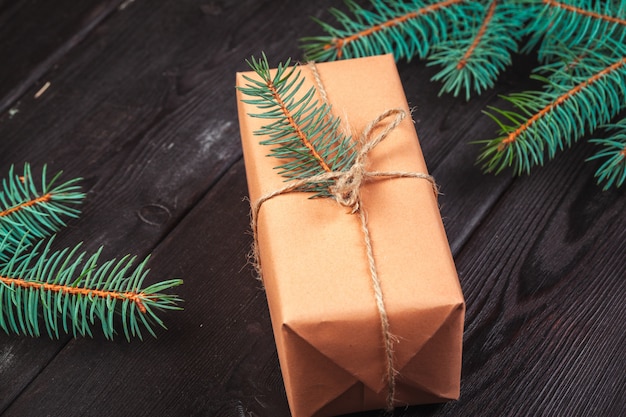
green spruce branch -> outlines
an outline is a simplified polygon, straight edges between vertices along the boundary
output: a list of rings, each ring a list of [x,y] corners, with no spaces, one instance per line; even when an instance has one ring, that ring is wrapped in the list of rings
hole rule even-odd
[[[611,38],[618,42],[624,41],[626,22],[626,1],[622,0],[600,1],[578,0],[561,1],[549,0],[533,0],[542,5],[541,10],[532,18],[528,22],[528,33],[533,36],[525,49],[530,50],[538,44],[541,45],[538,55],[541,60],[544,56],[542,49],[554,42],[564,45],[575,46],[579,48],[592,48],[597,42],[607,38]]]
[[[416,56],[422,58],[428,55],[432,45],[445,40],[452,34],[458,33],[459,27],[467,25],[464,20],[472,18],[482,10],[480,3],[461,0],[448,0],[436,2],[427,2],[419,0],[399,1],[370,1],[370,8],[364,7],[351,0],[346,0],[347,14],[336,8],[328,10],[337,20],[339,28],[316,19],[327,35],[302,38],[302,46],[307,59],[323,61],[352,58],[389,53],[393,53],[396,59],[411,59]]]
[[[161,310],[181,309],[176,305],[181,301],[178,297],[163,292],[181,284],[181,279],[168,280],[144,287],[144,281],[148,272],[146,268],[147,259],[134,266],[136,259],[131,256],[100,262],[102,247],[92,256],[80,250],[80,245],[53,251],[53,234],[65,226],[64,217],[78,217],[79,211],[75,206],[85,198],[76,185],[78,178],[57,185],[60,173],[48,181],[45,166],[42,172],[40,190],[36,185],[30,166],[26,163],[23,175],[17,175],[12,167],[0,190],[0,326],[6,333],[40,336],[43,330],[52,338],[58,338],[62,332],[76,336],[92,336],[94,327],[101,327],[103,334],[110,339],[118,333],[117,328],[120,324],[126,338],[141,337],[144,330],[155,336],[153,326],[165,326],[156,313]]]
[[[472,92],[478,93],[493,86],[500,72],[511,63],[511,54],[517,51],[520,38],[525,34],[524,25],[537,8],[526,0],[519,2],[492,0],[488,2],[460,0],[428,1],[381,1],[371,0],[369,9],[350,1],[345,1],[349,14],[331,8],[330,13],[336,18],[339,28],[318,20],[322,28],[329,35],[301,38],[306,59],[324,61],[390,53],[397,59],[428,58],[429,64],[443,67],[432,79],[444,83],[441,93],[450,92],[456,96],[464,92],[468,100]]]
[[[57,184],[61,173],[56,174],[48,181],[46,168],[44,165],[41,176],[41,191],[37,186],[29,164],[25,164],[22,175],[18,175],[12,165],[9,171],[8,177],[2,180],[2,192],[0,192],[0,207],[4,208],[0,213],[0,240],[6,241],[4,246],[5,250],[0,252],[0,257],[6,251],[7,245],[11,245],[15,250],[18,244],[44,238],[58,231],[66,225],[64,218],[77,218],[80,212],[75,206],[81,203],[84,198],[84,194],[80,192],[80,188],[76,185],[79,179],[71,180],[61,184]]]
[[[238,89],[250,98],[242,101],[256,106],[263,111],[250,116],[266,119],[269,122],[254,134],[270,137],[260,143],[264,145],[273,145],[269,155],[287,161],[277,167],[280,174],[288,180],[309,178],[323,173],[345,171],[351,167],[356,156],[355,144],[350,137],[343,134],[340,128],[341,120],[331,114],[331,106],[316,99],[317,92],[314,86],[304,92],[300,91],[304,80],[297,65],[289,67],[291,61],[279,65],[274,73],[271,72],[267,59],[264,54],[261,59],[251,58],[248,64],[257,74],[258,78],[244,77],[248,83]],[[330,188],[335,180],[329,180],[314,184],[303,185],[301,191],[314,192],[314,197],[331,197]]]
[[[499,74],[510,64],[512,53],[536,51],[541,64],[533,76],[543,81],[544,89],[512,94],[504,98],[515,109],[489,108],[488,113],[500,128],[498,136],[490,140],[479,141],[484,147],[479,159],[486,171],[496,173],[510,167],[515,174],[528,173],[533,166],[540,165],[581,138],[610,123],[625,107],[625,73],[626,0],[599,1],[585,0],[433,0],[427,1],[405,0],[370,0],[369,4],[360,5],[351,0],[346,2],[348,12],[331,9],[337,26],[318,21],[326,35],[302,38],[302,45],[306,58],[314,60],[329,60],[392,53],[398,59],[426,58],[429,65],[442,68],[432,79],[442,83],[441,92],[470,97],[494,86]],[[588,160],[609,160],[598,169],[596,176],[606,187],[622,185],[624,148],[619,149],[621,134],[615,133],[606,138],[596,138],[592,141],[604,147]]]
[[[473,20],[468,16],[459,16],[462,29],[448,39],[433,46],[433,51],[428,57],[428,65],[441,67],[440,71],[432,77],[431,81],[439,81],[443,83],[440,94],[451,93],[456,97],[464,92],[466,101],[470,99],[473,94],[478,94],[493,87],[498,77],[512,62],[512,54],[518,51],[521,38],[526,33],[525,26],[533,9],[529,7],[520,8],[515,4],[498,0],[493,0],[487,4],[477,3],[482,7],[479,13],[480,19]]]
[[[597,160],[604,161],[600,167],[596,172],[595,176],[599,183],[604,183],[604,191],[613,186],[621,186],[626,180],[626,117],[613,124],[604,126],[611,132],[607,138],[593,139],[589,140],[601,146],[603,148],[588,160]]]
[[[588,53],[584,59],[586,71],[581,75],[566,70],[572,65],[563,65],[564,70],[556,70],[547,78],[535,76],[545,82],[545,89],[537,92],[533,91],[512,94],[504,98],[512,104],[517,111],[513,111],[491,108],[492,112],[488,113],[500,127],[500,135],[495,139],[484,141],[485,147],[479,158],[487,172],[498,172],[512,166],[516,174],[529,173],[534,165],[543,165],[546,158],[554,158],[557,152],[569,146],[586,134],[607,123],[626,106],[622,92],[626,90],[626,49],[620,45],[614,45],[618,50],[622,49],[623,55],[617,59],[608,55]],[[595,62],[591,63],[593,57]]]

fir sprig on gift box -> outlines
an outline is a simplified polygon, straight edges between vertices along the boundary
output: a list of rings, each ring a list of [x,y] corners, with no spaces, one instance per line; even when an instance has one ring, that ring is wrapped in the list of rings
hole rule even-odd
[[[7,333],[41,336],[43,330],[50,338],[59,338],[61,333],[69,333],[75,336],[92,336],[94,327],[100,326],[105,337],[111,339],[118,333],[117,327],[121,325],[124,337],[141,337],[144,330],[156,337],[153,326],[165,326],[156,313],[160,310],[181,309],[176,305],[181,301],[178,297],[163,292],[183,283],[178,279],[167,280],[144,287],[143,283],[148,272],[146,268],[147,258],[135,266],[136,258],[131,256],[100,262],[102,247],[91,256],[81,250],[81,245],[57,250],[53,249],[53,235],[66,225],[64,218],[78,217],[79,211],[76,207],[84,198],[75,179],[57,185],[60,173],[48,180],[45,166],[42,172],[40,190],[28,164],[26,164],[22,175],[17,175],[13,167],[2,183],[0,198],[0,327]]]
[[[277,167],[279,174],[288,179],[307,179],[325,173],[345,171],[351,167],[356,156],[355,143],[350,137],[343,134],[339,127],[341,120],[330,113],[330,105],[316,99],[316,87],[310,87],[306,92],[297,95],[304,81],[297,66],[289,67],[290,61],[279,64],[274,75],[270,71],[267,59],[264,54],[261,59],[251,58],[248,64],[260,76],[260,80],[243,75],[248,84],[238,89],[251,98],[242,101],[258,107],[263,112],[251,115],[272,121],[254,133],[268,138],[260,143],[266,145],[273,145],[269,155],[287,161]],[[331,197],[330,188],[334,180],[330,179],[316,183],[307,183],[301,187],[301,191],[313,192],[315,197]]]
[[[515,174],[528,173],[533,166],[540,165],[581,138],[609,124],[626,106],[625,90],[626,78],[624,41],[626,36],[626,0],[601,1],[579,0],[445,0],[441,1],[407,0],[374,0],[362,5],[350,0],[345,2],[349,12],[330,9],[339,26],[318,21],[327,35],[302,38],[304,55],[311,60],[331,60],[392,52],[397,59],[426,58],[429,64],[442,68],[432,79],[444,83],[440,92],[470,97],[492,87],[500,74],[511,62],[511,55],[519,51],[536,51],[541,64],[536,70],[545,86],[543,90],[513,94],[505,98],[516,110],[490,108],[488,112],[500,127],[500,135],[492,140],[479,141],[484,147],[479,159],[486,171],[495,172],[511,167]],[[602,148],[588,159],[603,161],[595,176],[605,189],[624,184],[626,177],[626,148],[623,144],[623,129],[608,129],[605,136],[593,139]]]

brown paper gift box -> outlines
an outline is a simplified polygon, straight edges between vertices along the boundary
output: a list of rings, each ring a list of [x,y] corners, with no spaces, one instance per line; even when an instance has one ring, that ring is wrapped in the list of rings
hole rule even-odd
[[[387,390],[385,349],[358,217],[330,198],[309,199],[310,194],[295,192],[278,196],[264,203],[258,217],[258,237],[263,277],[279,358],[289,404],[294,417],[327,416],[386,407]],[[368,181],[361,189],[363,205],[367,215],[376,265],[381,282],[391,333],[395,336],[394,361],[397,370],[395,400],[397,406],[457,399],[459,395],[463,324],[465,304],[431,183],[423,179],[396,178]],[[401,108],[410,113],[393,58],[387,55],[316,64],[334,114],[348,122],[355,138],[371,120],[390,108]],[[250,198],[253,202],[266,193],[282,188],[285,184],[274,168],[281,162],[268,156],[269,148],[258,143],[264,138],[252,134],[268,120],[250,117],[249,113],[259,113],[258,108],[242,102],[242,94],[238,90],[237,95],[242,140]],[[369,154],[369,170],[427,172],[412,120],[408,117]],[[306,65],[299,68],[306,80],[302,92],[314,83],[311,71]],[[236,85],[243,86],[246,82],[238,72]],[[248,71],[248,77],[259,77]]]

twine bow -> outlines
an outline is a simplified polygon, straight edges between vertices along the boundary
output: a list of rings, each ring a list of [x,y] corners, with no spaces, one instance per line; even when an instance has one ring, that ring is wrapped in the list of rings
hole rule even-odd
[[[369,123],[362,133],[359,139],[359,149],[353,165],[346,171],[329,172],[302,179],[294,180],[284,187],[264,195],[256,201],[251,203],[251,227],[254,239],[252,251],[252,261],[260,278],[262,278],[258,240],[258,217],[260,209],[263,203],[277,196],[297,191],[306,185],[315,184],[330,180],[336,180],[330,189],[335,200],[343,206],[350,208],[352,214],[358,214],[363,235],[370,276],[380,320],[386,360],[387,404],[387,412],[394,408],[396,377],[397,372],[394,367],[394,337],[390,330],[390,326],[380,281],[373,252],[372,244],[365,211],[362,207],[360,191],[365,182],[380,178],[416,178],[430,181],[436,197],[438,193],[437,186],[432,176],[417,172],[391,171],[367,171],[368,156],[370,152],[392,132],[402,121],[406,116],[406,112],[402,109],[390,109],[381,114]],[[396,117],[377,135],[373,137],[373,132],[383,121],[392,116]],[[318,86],[322,86],[321,81],[315,67],[313,67],[314,73]],[[321,92],[325,98],[325,91],[321,87]]]

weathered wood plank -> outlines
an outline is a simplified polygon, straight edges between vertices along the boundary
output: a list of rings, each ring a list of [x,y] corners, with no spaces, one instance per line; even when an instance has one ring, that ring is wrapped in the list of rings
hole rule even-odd
[[[112,415],[212,415],[235,416],[237,408],[264,404],[269,415],[286,415],[287,411],[264,294],[246,266],[245,253],[249,250],[250,238],[248,231],[248,203],[243,200],[246,185],[243,165],[240,161],[194,209],[155,251],[152,264],[159,273],[168,276],[183,276],[186,282],[179,292],[186,300],[184,313],[168,314],[169,331],[160,331],[158,340],[128,343],[121,340],[108,344],[98,339],[72,341],[43,371],[40,375],[3,415]]]
[[[84,176],[82,184],[88,193],[82,217],[60,235],[59,243],[72,245],[84,239],[86,249],[93,250],[104,243],[106,256],[119,256],[129,253],[145,256],[240,155],[236,124],[231,120],[235,107],[232,101],[232,86],[215,89],[227,77],[233,80],[232,71],[207,64],[207,70],[202,69],[208,58],[205,45],[200,40],[215,38],[227,27],[239,27],[238,16],[208,16],[196,5],[163,2],[159,7],[145,3],[130,6],[102,25],[74,51],[65,57],[60,66],[48,75],[53,84],[38,101],[29,97],[21,102],[20,112],[12,117],[6,113],[0,119],[0,168],[6,173],[10,164],[28,161],[39,167],[48,162],[53,170],[65,169],[66,177]],[[4,409],[32,380],[69,339],[56,342],[1,336],[2,349],[12,361],[1,369],[0,383],[0,410]],[[162,34],[147,41],[142,37],[146,33]],[[170,16],[181,16],[173,25]],[[190,26],[184,15],[197,23]]]
[[[78,2],[66,1],[51,2],[45,1],[25,1],[0,3],[0,55],[4,63],[0,67],[0,114],[12,105],[12,113],[19,111],[18,101],[25,91],[34,86],[41,89],[47,81],[40,78],[50,69],[70,50],[83,40],[92,30],[118,8],[122,0],[95,0]]]
[[[624,255],[626,247],[626,228],[623,212],[626,202],[625,190],[602,192],[592,178],[593,164],[584,164],[584,155],[588,155],[593,146],[579,145],[545,168],[536,170],[531,177],[518,180],[492,212],[456,259],[468,305],[465,344],[463,399],[449,406],[450,411],[477,414],[501,415],[520,412],[530,415],[623,415],[626,411],[621,395],[626,388],[623,370],[626,353],[621,347],[625,343],[623,301],[626,296]]]

